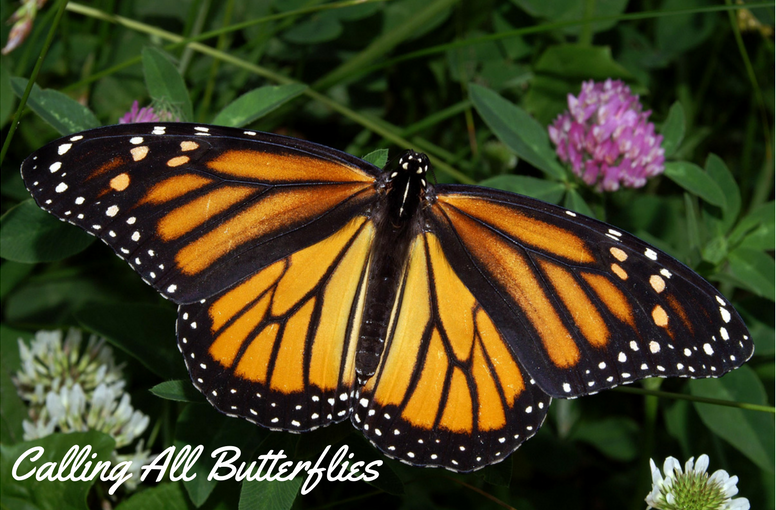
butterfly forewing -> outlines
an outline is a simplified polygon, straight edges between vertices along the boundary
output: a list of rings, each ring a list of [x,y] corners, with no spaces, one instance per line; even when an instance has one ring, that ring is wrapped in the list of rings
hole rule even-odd
[[[193,302],[220,291],[266,265],[332,234],[374,200],[375,168],[349,155],[320,146],[278,136],[224,128],[177,124],[138,124],[102,128],[63,138],[37,151],[24,162],[21,175],[39,206],[103,239],[153,287],[175,302]]]
[[[710,284],[676,260],[620,230],[555,206],[513,194],[462,186],[438,188],[438,198],[430,214],[454,268],[489,313],[525,367],[543,390],[556,397],[580,396],[649,376],[711,377],[721,375],[745,362],[754,351],[745,325],[728,301]]]
[[[524,441],[534,435],[545,418],[551,399],[534,384],[497,330],[488,314],[463,284],[450,265],[435,235],[428,233],[414,240],[404,278],[395,309],[393,323],[382,360],[377,372],[362,389],[352,422],[381,450],[388,455],[414,465],[440,466],[457,471],[471,471],[504,459]]]

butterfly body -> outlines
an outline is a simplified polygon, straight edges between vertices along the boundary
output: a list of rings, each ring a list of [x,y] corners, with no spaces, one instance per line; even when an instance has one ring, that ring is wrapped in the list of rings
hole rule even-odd
[[[361,325],[356,356],[356,371],[362,384],[375,373],[382,354],[390,325],[390,321],[406,264],[411,243],[421,228],[422,201],[427,194],[425,176],[428,169],[427,156],[409,150],[399,158],[397,168],[383,172],[378,189],[383,189],[385,197],[373,213],[376,228],[375,241],[370,254],[369,273],[367,284],[364,314]]]
[[[542,425],[552,397],[573,398],[652,376],[717,377],[743,364],[754,352],[749,333],[733,307],[713,286],[675,259],[615,227],[531,198],[476,186],[426,184],[426,157],[409,152],[394,169],[383,171],[353,156],[313,143],[265,133],[193,124],[139,124],[112,126],[71,135],[41,148],[22,164],[22,177],[40,207],[102,239],[155,289],[178,304],[177,339],[193,383],[217,409],[272,429],[301,432],[349,419],[381,452],[411,464],[469,471],[503,460]]]

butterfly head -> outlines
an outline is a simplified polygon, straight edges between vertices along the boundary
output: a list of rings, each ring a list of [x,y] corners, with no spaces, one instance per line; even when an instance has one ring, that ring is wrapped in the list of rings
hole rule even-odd
[[[398,161],[397,170],[391,174],[392,179],[397,173],[403,173],[408,176],[413,175],[425,179],[425,176],[429,169],[429,159],[425,154],[409,150],[400,156]]]
[[[396,222],[403,218],[413,216],[427,190],[426,174],[430,167],[429,158],[424,154],[409,150],[400,156],[393,167],[387,170],[385,180],[388,189],[389,201],[392,205],[391,210],[391,215]]]

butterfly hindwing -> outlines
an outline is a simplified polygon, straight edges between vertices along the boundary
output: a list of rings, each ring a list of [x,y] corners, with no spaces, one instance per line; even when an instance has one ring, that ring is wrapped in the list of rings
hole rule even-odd
[[[330,237],[275,262],[221,293],[200,303],[181,305],[177,324],[179,345],[194,383],[213,405],[225,413],[240,416],[269,428],[301,432],[346,419],[350,414],[355,391],[355,351],[359,320],[363,307],[366,266],[374,232],[371,223],[360,215]]]
[[[196,301],[216,293],[249,275],[257,268],[333,234],[375,198],[373,183],[379,170],[356,158],[319,145],[274,135],[226,128],[188,124],[135,124],[104,127],[61,139],[35,152],[22,164],[22,177],[40,207],[104,240],[160,293],[179,303]]]
[[[726,299],[704,279],[668,255],[611,226],[536,200],[493,190],[455,185],[437,187],[437,200],[430,213],[451,263],[493,318],[517,356],[542,389],[556,397],[580,396],[649,376],[717,377],[741,365],[754,351],[744,323]]]
[[[361,390],[352,421],[378,448],[388,455],[414,465],[440,466],[457,471],[470,471],[502,460],[536,432],[545,418],[551,399],[535,385],[507,345],[488,314],[466,288],[451,267],[435,235],[428,233],[415,237],[395,308],[391,329],[378,371]]]

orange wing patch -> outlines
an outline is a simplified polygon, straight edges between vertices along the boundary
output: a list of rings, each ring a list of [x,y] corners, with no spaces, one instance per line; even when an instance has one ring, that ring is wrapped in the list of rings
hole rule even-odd
[[[214,159],[208,162],[207,166],[211,169],[230,176],[273,183],[290,182],[374,182],[374,177],[355,167],[323,159],[319,157],[307,157],[291,154],[280,154],[248,150],[231,150],[224,152]]]
[[[609,329],[600,313],[579,284],[572,273],[558,265],[541,258],[540,264],[558,296],[570,313],[586,340],[595,347],[602,347],[606,345],[610,335]]]
[[[335,390],[342,372],[347,384],[352,384],[355,371],[355,350],[357,343],[358,327],[351,327],[361,323],[367,279],[353,268],[364,267],[363,274],[367,274],[366,264],[373,235],[372,227],[370,223],[365,234],[357,238],[352,247],[345,255],[332,275],[324,293],[319,322],[314,340],[311,354],[309,378],[312,383],[325,390]],[[355,313],[351,319],[350,313],[355,307]],[[345,359],[342,366],[337,360]]]
[[[97,168],[93,170],[90,174],[85,180],[87,181],[101,176],[112,171],[113,170],[126,165],[126,159],[119,157],[114,157],[109,160]]]
[[[161,204],[182,196],[190,192],[205,186],[214,182],[213,180],[196,174],[184,174],[167,178],[152,187],[141,200],[139,203]]]
[[[445,379],[443,375],[448,372],[449,362],[439,333],[436,329],[432,335],[427,354],[421,373],[420,379],[402,414],[405,417],[411,417],[411,422],[415,425],[428,430],[433,428],[437,417],[438,409],[433,403],[442,402]]]
[[[204,195],[197,197],[186,204],[172,210],[159,220],[157,227],[158,235],[165,241],[170,241],[178,238],[192,231],[217,215],[236,205],[240,205],[252,195],[260,192],[253,186],[230,186],[216,189]]]
[[[368,184],[341,184],[331,186],[324,193],[319,187],[309,186],[280,189],[237,213],[215,226],[211,230],[180,250],[175,257],[176,264],[187,276],[201,272],[227,253],[249,241],[316,217],[333,208],[347,199],[368,188]],[[181,215],[170,220],[170,235],[179,234],[199,225],[203,212],[194,219],[187,219]],[[230,193],[217,203],[225,205],[238,202],[234,199],[234,193]]]
[[[625,294],[608,279],[605,276],[583,272],[581,275],[596,293],[601,300],[615,316],[635,329],[636,329],[632,306]]]
[[[450,194],[439,198],[438,202],[446,212],[450,213],[456,209],[474,217],[528,246],[534,246],[547,252],[566,259],[572,262],[585,263],[595,262],[595,258],[587,243],[572,233],[556,225],[532,218],[510,207],[463,195],[456,195]]]

